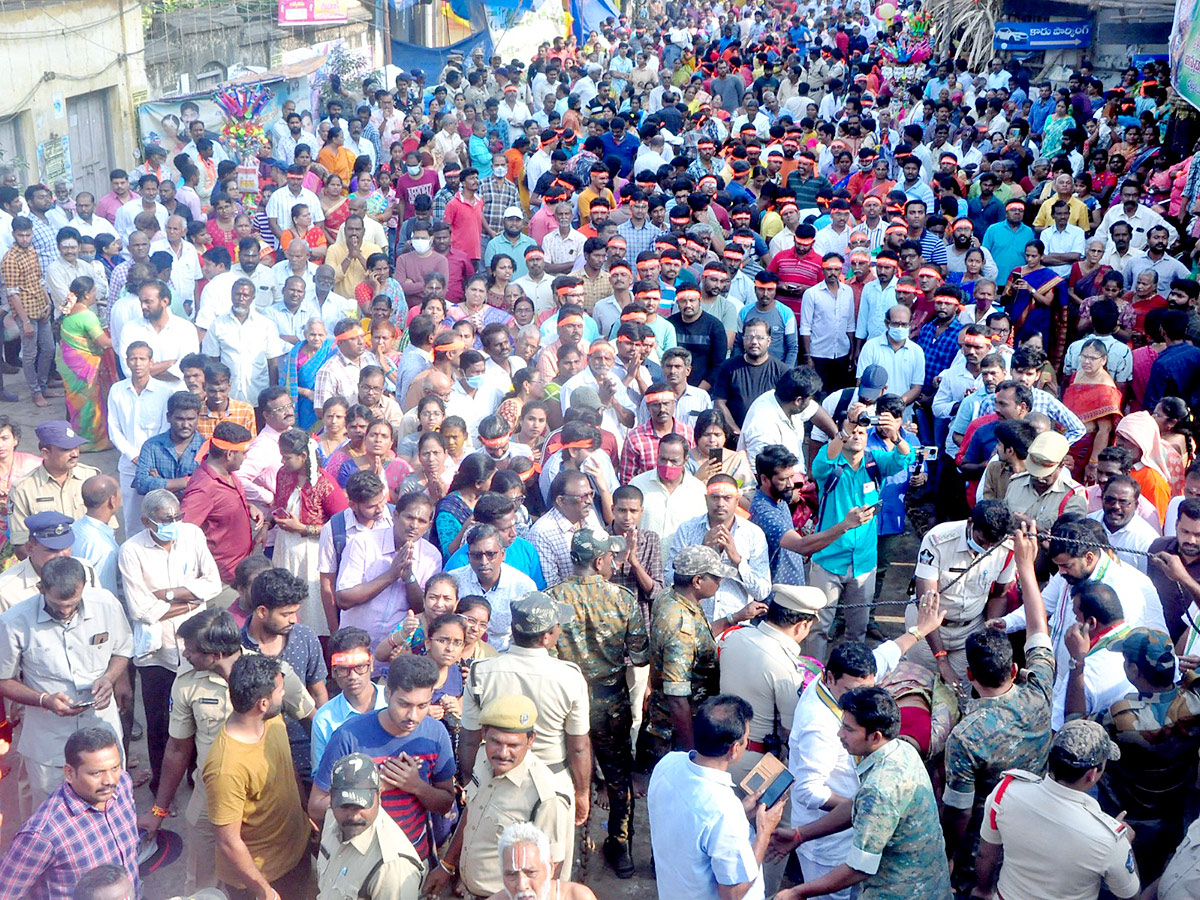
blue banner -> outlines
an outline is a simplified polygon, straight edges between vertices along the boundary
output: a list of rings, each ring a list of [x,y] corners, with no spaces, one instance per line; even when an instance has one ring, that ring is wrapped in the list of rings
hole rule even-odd
[[[1025,22],[1013,21],[997,23],[994,35],[994,48],[1002,50],[1039,50],[1088,47],[1091,43],[1091,22],[1085,20],[1056,22]]]
[[[456,43],[443,47],[430,47],[402,42],[397,40],[392,40],[392,57],[395,64],[406,69],[421,68],[426,74],[431,85],[445,65],[450,54],[457,51],[466,59],[476,46],[483,47],[486,58],[491,56],[493,46],[490,33],[487,29],[483,30]]]
[[[572,29],[578,43],[581,47],[589,34],[599,29],[600,24],[607,18],[611,17],[615,19],[620,15],[618,8],[607,0],[570,0],[570,13],[572,20]]]

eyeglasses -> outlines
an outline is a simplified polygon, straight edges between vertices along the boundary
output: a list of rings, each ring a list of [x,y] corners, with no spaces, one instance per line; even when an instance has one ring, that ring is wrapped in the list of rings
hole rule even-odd
[[[339,675],[346,675],[352,673],[359,676],[367,675],[371,669],[371,663],[363,663],[355,666],[333,666],[332,671],[335,676]]]
[[[565,494],[560,495],[565,499],[587,503],[590,503],[594,500],[595,494],[594,490],[586,493],[577,495]]]
[[[265,411],[278,415],[294,413],[294,407],[290,402],[284,406],[272,407],[267,407]]]
[[[462,640],[448,638],[439,636],[430,639],[432,643],[436,643],[443,646],[451,648],[462,648],[466,643]]]
[[[491,560],[502,555],[502,551],[475,551],[473,550],[468,552],[469,558],[479,560]]]
[[[473,628],[485,628],[489,625],[490,620],[479,619],[468,616],[461,616],[464,622],[469,626]]]

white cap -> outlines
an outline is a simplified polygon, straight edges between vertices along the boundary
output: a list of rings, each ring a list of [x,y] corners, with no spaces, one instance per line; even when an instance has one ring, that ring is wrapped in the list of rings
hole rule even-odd
[[[511,217],[523,219],[524,215],[523,210],[517,206],[509,206],[504,211],[502,218],[509,218]]]

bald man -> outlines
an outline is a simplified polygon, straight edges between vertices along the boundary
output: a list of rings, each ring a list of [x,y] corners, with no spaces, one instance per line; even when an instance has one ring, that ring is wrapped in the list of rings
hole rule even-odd
[[[72,525],[74,539],[71,556],[90,564],[94,568],[100,586],[117,595],[118,557],[118,544],[115,538],[115,514],[122,504],[121,490],[117,480],[107,474],[99,474],[86,479],[81,487],[82,497],[87,513]]]

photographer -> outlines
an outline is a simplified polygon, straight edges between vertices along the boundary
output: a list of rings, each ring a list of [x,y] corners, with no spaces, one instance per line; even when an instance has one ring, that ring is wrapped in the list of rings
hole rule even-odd
[[[817,453],[812,463],[812,474],[818,488],[819,506],[816,530],[820,531],[841,520],[853,506],[874,506],[878,512],[883,502],[881,490],[883,479],[907,468],[914,462],[913,450],[905,439],[899,418],[891,412],[881,412],[874,422],[862,403],[853,403],[839,423],[839,432],[822,452]],[[849,606],[863,603],[873,596],[877,561],[878,530],[877,515],[865,524],[847,531],[827,547],[813,554],[809,582],[824,591],[828,601],[809,640],[812,656],[824,659],[839,599]],[[859,642],[864,639],[869,618],[869,608],[846,609],[846,640]],[[872,423],[879,437],[894,444],[892,449],[867,449],[868,431]]]

